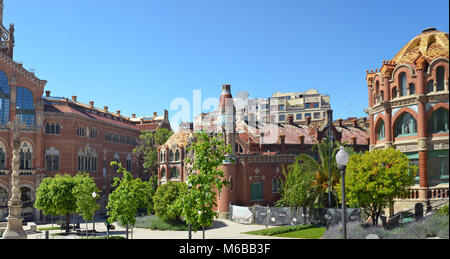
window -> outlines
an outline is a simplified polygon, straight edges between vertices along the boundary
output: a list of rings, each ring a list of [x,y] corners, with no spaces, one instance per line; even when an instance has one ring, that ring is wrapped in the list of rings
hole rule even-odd
[[[405,74],[404,72],[400,74],[399,79],[400,96],[404,96],[407,95],[407,81],[406,72]]]
[[[22,143],[19,150],[20,158],[19,157],[20,165],[19,169],[22,170],[27,170],[32,169],[32,149],[31,145],[27,142],[22,142]]]
[[[432,113],[428,120],[428,134],[449,132],[449,111],[443,108],[438,109]]]
[[[397,98],[397,89],[395,86],[392,90],[392,98]]]
[[[315,102],[317,103],[313,103],[313,107],[315,108],[319,108],[319,103]]]
[[[93,151],[89,145],[85,146],[87,147],[81,149],[78,153],[78,171],[81,172],[97,172],[97,154],[94,149]]]
[[[129,172],[133,171],[132,170],[132,161],[129,159],[127,159],[126,166],[126,170]]]
[[[178,149],[177,149],[175,153],[175,161],[180,161],[180,153]]]
[[[380,140],[386,139],[385,138],[385,124],[383,120],[379,120],[381,121],[379,122],[376,130],[377,135],[377,139]]]
[[[169,150],[169,162],[174,161],[174,154],[172,150]]]
[[[283,105],[279,105],[278,107],[280,111],[283,111],[285,108],[285,106]]]
[[[86,132],[84,127],[81,126],[77,126],[77,135],[80,136],[86,136]]]
[[[429,151],[427,155],[427,164],[429,183],[430,185],[434,185],[442,183],[448,183],[449,175],[449,154],[448,150],[438,150],[434,151]]]
[[[179,178],[180,176],[180,172],[178,168],[176,167],[172,167],[170,173],[170,178]]]
[[[305,113],[305,118],[310,117],[311,117],[311,113]]]
[[[272,181],[272,193],[277,194],[275,193],[279,193],[279,190],[281,186],[281,182],[279,178],[273,178]]]
[[[417,168],[416,176],[415,180],[418,181],[419,181],[419,169],[418,171],[419,165],[419,153],[417,152],[411,152],[409,153],[405,153],[405,154],[408,158],[410,161],[410,165],[418,167]]]
[[[243,154],[244,152],[243,147],[238,143],[236,143],[235,146],[236,149],[235,150],[236,153]]]
[[[46,170],[49,172],[58,172],[59,170],[59,154],[47,154],[46,157]]]
[[[296,114],[296,120],[302,120],[302,114]]]
[[[28,88],[22,87],[17,87],[16,110],[16,114],[18,115],[20,122],[25,124],[28,126],[34,126],[35,124],[35,111],[33,101],[33,96],[32,92]]]
[[[98,130],[96,128],[92,128],[94,129],[91,129],[89,134],[90,136],[90,138],[97,139],[98,137]]]
[[[430,93],[434,91],[434,82],[435,81],[431,80],[427,83],[427,93]]]
[[[5,149],[1,143],[0,146],[0,169],[5,169],[6,167],[6,156]]]
[[[111,132],[107,132],[106,135],[106,140],[108,141],[112,141],[112,133]]]
[[[284,115],[279,115],[279,121],[285,121],[286,120],[286,116]]]
[[[410,90],[410,95],[414,95],[415,93],[415,85],[414,84],[410,84],[409,86]]]
[[[259,182],[257,183],[252,183],[250,187],[251,195],[251,201],[258,201],[263,200],[263,184]]]
[[[320,119],[320,113],[314,113],[314,119]]]
[[[445,70],[443,66],[439,66],[436,70],[436,81],[437,91],[444,91],[445,89],[444,85],[445,75]]]
[[[6,125],[9,121],[10,101],[10,87],[8,83],[8,79],[6,73],[4,73],[1,69],[0,71],[0,124],[2,125]]]
[[[415,118],[409,113],[406,112],[400,116],[397,121],[395,125],[395,137],[404,136],[408,136],[417,134],[417,123]]]
[[[48,134],[56,134],[56,135],[60,134],[60,128],[61,128],[59,124],[57,123],[47,123],[45,129],[45,133]]]
[[[166,176],[166,172],[165,168],[162,168],[161,171],[161,178],[165,178]]]

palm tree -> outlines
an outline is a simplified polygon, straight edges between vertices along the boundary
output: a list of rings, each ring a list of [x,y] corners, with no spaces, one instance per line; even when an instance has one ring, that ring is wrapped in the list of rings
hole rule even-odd
[[[332,141],[331,145],[332,149],[331,158],[329,154],[329,138],[327,137],[324,141],[314,144],[312,148],[312,152],[317,152],[318,156],[318,160],[314,159],[310,154],[302,154],[297,157],[296,161],[302,164],[302,169],[306,172],[313,173],[315,176],[311,187],[310,204],[312,206],[317,205],[320,207],[328,207],[328,193],[332,191],[332,201],[334,204],[338,204],[338,198],[334,187],[340,182],[340,176],[335,157],[336,154],[339,149],[339,144]],[[331,164],[331,181],[332,185],[330,188],[330,172],[329,170]]]

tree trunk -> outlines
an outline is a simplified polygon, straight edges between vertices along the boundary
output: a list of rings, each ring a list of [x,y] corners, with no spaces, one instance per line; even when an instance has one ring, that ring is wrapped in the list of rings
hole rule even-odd
[[[202,226],[203,232],[203,239],[205,239],[205,226]]]
[[[128,239],[128,228],[129,228],[127,223],[126,228],[126,239]]]
[[[69,234],[70,232],[70,213],[67,213],[66,216],[66,233]]]

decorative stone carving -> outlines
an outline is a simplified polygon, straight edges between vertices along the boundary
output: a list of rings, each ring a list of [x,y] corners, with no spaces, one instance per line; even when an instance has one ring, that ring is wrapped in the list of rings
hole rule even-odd
[[[421,151],[426,151],[427,149],[427,139],[425,138],[419,138],[418,141],[418,150]]]

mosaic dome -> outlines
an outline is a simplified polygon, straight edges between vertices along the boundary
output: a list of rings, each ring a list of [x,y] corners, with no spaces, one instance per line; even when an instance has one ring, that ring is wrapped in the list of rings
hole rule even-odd
[[[423,31],[423,33],[417,36],[405,45],[397,54],[392,60],[397,64],[408,63],[413,63],[419,55],[419,52],[421,52],[427,61],[430,62],[435,59],[440,57],[449,58],[449,34],[444,32],[438,31],[434,28],[428,28]]]

